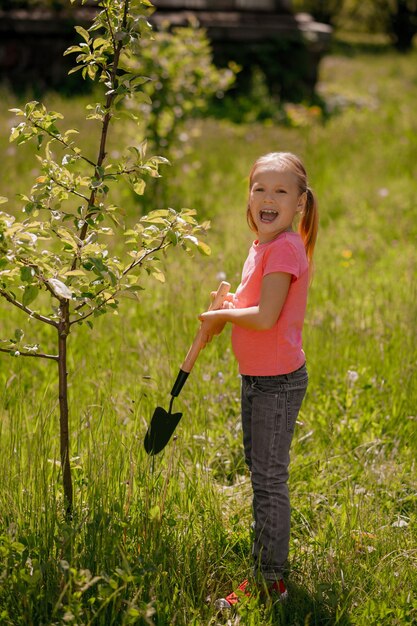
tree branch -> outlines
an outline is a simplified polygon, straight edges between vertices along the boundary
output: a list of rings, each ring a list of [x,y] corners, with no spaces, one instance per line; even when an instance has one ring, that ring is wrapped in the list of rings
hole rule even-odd
[[[17,356],[28,357],[33,357],[49,359],[51,360],[58,361],[58,356],[54,355],[51,355],[40,353],[21,352],[20,350],[16,349],[8,349],[0,348],[0,352],[3,352],[11,354],[17,351],[20,354]]]
[[[41,282],[54,298],[57,298],[57,296],[51,287],[47,279],[43,275],[40,271],[38,266],[32,263],[26,259],[21,257],[16,257],[16,260],[26,266],[31,267],[35,270],[36,275]],[[59,237],[55,230],[52,231]],[[33,315],[35,318],[37,314],[33,313]],[[49,319],[48,317],[44,319]]]
[[[118,289],[111,294],[99,305],[90,310],[90,312],[79,318],[70,322],[69,321],[69,326],[73,326],[72,325],[80,322],[85,320],[91,316],[97,311],[101,308],[116,296],[118,292]],[[97,295],[99,295],[103,291],[105,290],[101,290]]]
[[[50,179],[58,186],[61,187],[70,193],[79,197],[86,201],[90,199],[86,196],[85,196],[79,192],[72,188],[67,186],[63,183],[57,180],[54,176],[50,175]]]
[[[170,245],[171,242],[165,243],[166,236],[164,236],[159,245],[155,248],[146,252],[137,260],[132,262],[130,266],[125,269],[122,274],[123,276],[127,275],[130,271],[139,265],[141,265],[146,258],[152,254],[159,251],[164,249]]]
[[[94,165],[96,173],[101,166],[106,156],[106,146],[108,130],[112,114],[111,109],[115,96],[117,85],[117,74],[120,57],[121,52],[123,48],[123,43],[121,39],[114,47],[114,54],[110,79],[112,88],[106,98],[105,107],[106,113],[103,119],[100,144],[97,161]],[[82,242],[86,238],[88,227],[87,219],[89,215],[88,211],[84,223],[80,231],[79,238]],[[124,11],[122,24],[122,28],[126,28],[128,14],[129,0],[125,0],[124,5]],[[93,189],[88,202],[88,207],[95,207],[96,190]],[[111,34],[114,42],[109,15],[108,12],[106,14]],[[76,267],[78,257],[75,257],[72,264],[71,268],[73,271]]]
[[[116,43],[113,30],[111,23],[110,16],[109,17],[108,7],[105,7],[105,10],[107,22],[109,29],[112,41],[113,49],[114,52],[116,52]]]
[[[77,156],[86,162],[94,167],[96,167],[95,163],[80,153],[76,152],[73,147],[58,135],[53,133],[39,123],[35,122],[29,117],[28,118],[35,128],[37,128],[44,132],[57,141],[73,152]]]
[[[12,297],[12,296],[2,289],[0,289],[0,295],[2,296],[9,302],[18,308],[23,311],[28,315],[38,320],[58,328],[58,323],[54,321],[47,317],[37,313],[21,303]]]
[[[169,242],[165,243],[166,236],[164,237],[160,244],[156,247],[151,250],[149,250],[145,253],[137,260],[133,262],[130,266],[123,271],[122,276],[124,276],[130,272],[133,269],[142,263],[146,258],[152,254],[168,247],[170,244]],[[114,299],[119,291],[119,289],[117,289],[111,293],[108,298],[99,305],[90,310],[88,313],[78,318],[71,321],[70,326],[85,320],[91,316],[109,301],[109,300]],[[80,310],[86,303],[83,302],[74,309],[74,311]],[[105,286],[104,288],[97,292],[96,297],[108,289]]]

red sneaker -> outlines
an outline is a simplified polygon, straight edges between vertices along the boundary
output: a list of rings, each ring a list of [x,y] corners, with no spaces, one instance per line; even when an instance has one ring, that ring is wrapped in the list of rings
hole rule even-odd
[[[250,593],[248,587],[250,582],[246,579],[238,586],[237,590],[232,592],[224,598],[217,599],[214,606],[218,609],[229,609],[238,602],[241,596],[244,595],[250,598]]]
[[[215,606],[218,610],[224,609],[229,609],[238,603],[243,594],[248,597],[252,596],[249,589],[249,581],[246,579],[240,584],[236,590],[232,592],[224,598],[216,599]],[[268,595],[273,597],[272,599],[277,596],[279,601],[285,601],[288,597],[288,592],[283,579],[280,579],[268,587]]]
[[[288,592],[284,582],[283,579],[279,579],[279,580],[274,582],[269,588],[269,593],[272,597],[273,596],[277,594],[280,601],[285,601],[288,597]]]

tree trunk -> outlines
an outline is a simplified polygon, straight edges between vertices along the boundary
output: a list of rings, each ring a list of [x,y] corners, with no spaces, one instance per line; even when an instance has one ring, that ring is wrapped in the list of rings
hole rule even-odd
[[[60,418],[60,452],[65,504],[66,514],[67,518],[71,518],[73,505],[73,492],[70,462],[69,433],[68,389],[67,384],[67,339],[69,332],[69,309],[68,302],[62,302],[60,306],[61,317],[58,330],[58,344],[59,396]]]
[[[417,9],[409,7],[407,0],[398,0],[396,11],[391,14],[391,27],[394,38],[394,42],[397,49],[401,52],[408,52],[412,47],[413,38],[417,31]]]

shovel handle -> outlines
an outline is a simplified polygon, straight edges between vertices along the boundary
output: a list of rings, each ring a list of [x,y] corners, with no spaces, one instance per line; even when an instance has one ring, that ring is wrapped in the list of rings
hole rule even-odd
[[[202,348],[202,331],[200,327],[181,367],[182,372],[190,373],[199,354]],[[221,308],[224,301],[230,289],[230,285],[227,281],[222,281],[218,288],[215,296],[208,310],[215,310]]]

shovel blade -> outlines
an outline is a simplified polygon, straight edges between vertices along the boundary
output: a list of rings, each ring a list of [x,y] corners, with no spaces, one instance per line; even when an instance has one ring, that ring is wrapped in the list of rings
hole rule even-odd
[[[154,412],[152,419],[144,440],[144,446],[147,453],[151,455],[154,455],[160,452],[166,445],[174,432],[176,427],[182,416],[182,413],[169,413],[161,407],[157,407]]]

